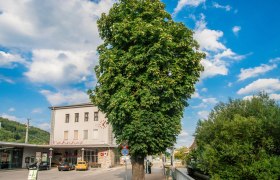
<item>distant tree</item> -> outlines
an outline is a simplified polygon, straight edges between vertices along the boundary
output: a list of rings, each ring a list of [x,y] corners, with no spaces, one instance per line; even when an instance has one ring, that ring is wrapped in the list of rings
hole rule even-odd
[[[266,94],[261,93],[249,100],[231,100],[227,103],[221,103],[214,108],[209,117],[208,120],[201,120],[198,125],[195,136],[197,144],[197,149],[192,153],[198,167],[202,170],[210,174],[211,179],[269,179],[280,179],[280,107],[275,101],[270,99]]]
[[[181,129],[181,120],[184,108],[187,104],[187,100],[195,90],[194,84],[197,82],[203,68],[200,64],[200,60],[204,57],[204,54],[197,52],[198,44],[193,38],[193,32],[187,28],[181,23],[177,23],[172,20],[171,15],[164,10],[164,4],[158,0],[122,0],[114,4],[110,10],[109,14],[103,14],[98,21],[99,34],[104,41],[104,43],[98,47],[99,59],[99,65],[95,67],[98,83],[94,90],[89,92],[92,102],[99,107],[101,111],[105,113],[112,127],[118,143],[127,142],[130,148],[130,154],[132,157],[132,167],[133,179],[139,180],[144,179],[144,156],[162,152],[174,144]]]
[[[21,143],[25,142],[26,126],[26,125],[20,123],[15,121],[10,120],[0,117],[1,126],[0,131],[0,141],[13,142],[17,142]],[[48,144],[49,142],[49,134],[48,132],[32,126],[30,126],[29,129],[29,143],[32,144]]]
[[[175,159],[178,159],[182,161],[182,163],[185,163],[187,156],[187,155],[189,151],[189,149],[188,148],[183,146],[184,147],[181,147],[177,149],[176,150],[175,154],[174,155]]]

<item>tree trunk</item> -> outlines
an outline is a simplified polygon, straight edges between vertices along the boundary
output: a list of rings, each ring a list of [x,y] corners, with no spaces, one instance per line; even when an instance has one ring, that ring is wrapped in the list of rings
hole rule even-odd
[[[144,157],[140,156],[135,156],[137,157],[132,157],[132,180],[145,180],[144,165]]]

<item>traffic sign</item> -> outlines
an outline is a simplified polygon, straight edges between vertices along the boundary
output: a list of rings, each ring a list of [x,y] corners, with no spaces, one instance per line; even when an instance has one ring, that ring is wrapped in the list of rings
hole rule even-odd
[[[129,154],[129,150],[125,148],[121,150],[121,154],[124,156],[127,156]]]

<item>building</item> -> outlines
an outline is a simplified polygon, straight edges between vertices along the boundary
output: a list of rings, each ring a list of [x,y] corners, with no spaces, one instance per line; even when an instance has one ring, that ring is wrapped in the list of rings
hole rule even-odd
[[[23,143],[5,142],[1,142],[0,140],[0,169],[6,169],[21,168],[25,168],[29,165],[39,160],[44,161],[49,161],[48,157],[50,146],[48,145],[39,145]]]
[[[87,103],[86,104],[82,104],[66,106],[58,106],[50,107],[51,111],[51,123],[50,146],[53,150],[52,155],[52,162],[55,163],[66,161],[71,162],[75,164],[78,160],[84,160],[88,161],[92,166],[97,165],[103,167],[110,167],[114,165],[119,162],[119,154],[117,150],[117,146],[114,139],[111,126],[108,122],[104,114],[96,107],[93,104]]]
[[[36,161],[47,162],[51,162],[52,165],[67,161],[75,164],[80,160],[88,161],[91,166],[108,168],[120,163],[120,155],[112,131],[112,127],[108,122],[104,114],[98,110],[99,109],[92,104],[89,103],[83,104],[64,106],[58,106],[50,107],[51,113],[51,124],[50,141],[49,145],[40,145],[23,143],[3,142],[0,141],[0,169],[26,168],[30,164],[38,162]]]

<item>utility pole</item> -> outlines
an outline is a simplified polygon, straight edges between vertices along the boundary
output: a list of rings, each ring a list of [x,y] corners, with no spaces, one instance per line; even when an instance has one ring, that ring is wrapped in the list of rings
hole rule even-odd
[[[25,143],[28,143],[28,139],[29,127],[29,123],[30,119],[29,118],[27,119],[26,130]]]

